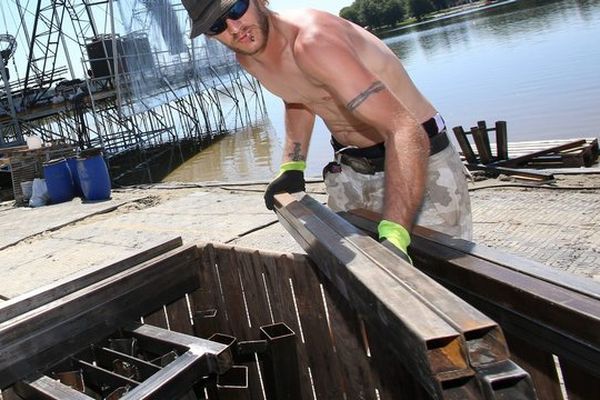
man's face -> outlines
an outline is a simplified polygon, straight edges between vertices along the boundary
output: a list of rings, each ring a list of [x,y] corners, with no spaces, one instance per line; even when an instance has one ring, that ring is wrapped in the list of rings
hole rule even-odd
[[[266,45],[269,29],[267,10],[262,0],[247,0],[250,2],[246,13],[237,20],[231,19],[226,19],[227,29],[218,35],[210,36],[218,40],[235,52],[244,55],[252,56],[263,50]]]

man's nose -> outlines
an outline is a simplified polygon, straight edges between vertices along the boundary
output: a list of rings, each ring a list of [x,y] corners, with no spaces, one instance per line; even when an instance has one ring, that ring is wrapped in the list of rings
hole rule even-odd
[[[226,21],[229,32],[233,34],[238,33],[242,25],[240,20],[227,19]]]

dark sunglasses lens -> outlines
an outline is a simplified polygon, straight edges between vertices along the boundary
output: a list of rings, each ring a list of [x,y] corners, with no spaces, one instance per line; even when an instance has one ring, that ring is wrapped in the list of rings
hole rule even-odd
[[[209,32],[206,32],[210,35],[217,35],[225,31],[226,27],[226,21],[222,18],[218,20],[209,28]]]
[[[249,4],[248,0],[238,0],[230,9],[209,28],[208,35],[217,35],[225,31],[227,27],[226,20],[229,19],[236,20],[242,17],[246,12],[248,8]]]
[[[247,0],[238,0],[232,7],[228,13],[228,18],[235,20],[239,19],[240,18],[244,15],[248,8],[249,4]]]

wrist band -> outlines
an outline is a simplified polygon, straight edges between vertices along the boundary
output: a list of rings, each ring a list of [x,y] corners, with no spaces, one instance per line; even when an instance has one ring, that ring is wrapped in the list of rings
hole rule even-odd
[[[300,171],[304,171],[306,167],[306,162],[304,161],[292,161],[281,164],[280,168],[280,172],[295,170]]]

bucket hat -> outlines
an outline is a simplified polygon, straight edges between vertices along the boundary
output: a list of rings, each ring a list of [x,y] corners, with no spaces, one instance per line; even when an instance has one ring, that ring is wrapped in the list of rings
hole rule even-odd
[[[207,32],[217,19],[221,17],[231,7],[236,3],[236,0],[182,0],[182,3],[186,9],[191,19],[191,31],[190,36],[192,39]]]

